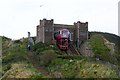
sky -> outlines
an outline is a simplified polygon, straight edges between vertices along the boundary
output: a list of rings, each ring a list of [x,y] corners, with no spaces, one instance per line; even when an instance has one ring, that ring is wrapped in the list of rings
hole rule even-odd
[[[31,32],[31,36],[36,36],[36,27],[39,23],[39,20],[44,18],[49,19],[54,19],[54,23],[63,24],[72,24],[75,22],[79,21],[84,22],[88,22],[88,30],[91,31],[96,31],[112,33],[118,35],[118,4],[119,0],[0,0],[0,36],[5,36],[13,39],[19,39],[23,37],[27,37],[28,35],[28,31]]]

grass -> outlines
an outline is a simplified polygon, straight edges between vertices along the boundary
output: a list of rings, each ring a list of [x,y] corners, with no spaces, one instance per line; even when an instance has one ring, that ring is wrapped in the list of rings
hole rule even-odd
[[[2,62],[2,75],[3,73],[2,79],[9,78],[33,78],[36,76],[34,75],[41,76],[41,78],[45,76],[44,75],[37,71],[36,68],[34,68],[27,56],[27,46],[26,48],[27,44],[27,40],[26,42],[27,39],[21,41],[17,41],[7,40],[3,41],[3,51],[2,55],[3,53]],[[12,42],[11,44],[9,43]],[[5,39],[7,39],[6,37]],[[8,46],[9,45],[11,46]]]
[[[118,76],[116,71],[111,66],[107,64],[101,63],[94,61],[95,59],[90,60],[83,57],[74,56],[74,58],[72,58],[73,56],[58,55],[61,53],[59,51],[54,44],[47,43],[43,44],[44,43],[38,43],[32,48],[35,53],[35,57],[36,61],[39,65],[43,65],[44,67],[53,78],[91,78],[117,78]],[[29,59],[28,57],[27,59],[27,52],[26,47],[27,43],[27,39],[13,41],[7,38],[3,38],[5,39],[3,42],[3,59],[3,78],[9,78],[7,77],[16,78],[46,78],[46,76],[37,71],[31,63]],[[114,62],[114,58],[111,57],[108,53],[109,53],[109,49],[104,45],[104,43],[103,39],[101,35],[97,34],[98,35],[93,35],[89,41],[92,46],[94,53],[107,61],[111,60],[112,61]],[[10,43],[11,41],[11,45]],[[109,58],[107,57],[109,56]],[[11,46],[8,46],[9,45]]]
[[[40,72],[37,72],[37,71],[32,65],[25,62],[16,62],[18,63],[14,63],[11,65],[11,69],[5,73],[4,78],[33,78],[34,75],[41,75],[41,79],[43,76]]]
[[[120,54],[120,37],[114,34],[109,33],[97,32],[90,32],[91,35],[95,34],[99,34],[103,35],[106,39],[113,43],[115,43],[116,49],[116,53],[119,54]]]
[[[102,36],[98,34],[96,34],[92,36],[91,37],[89,41],[92,47],[94,53],[97,54],[102,54],[100,55],[104,54],[108,54],[110,50],[104,45],[104,41]]]
[[[116,71],[111,68],[110,66],[103,64],[95,62],[90,62],[85,59],[80,59],[82,60],[78,59],[65,59],[57,58],[53,60],[52,61],[48,67],[47,67],[52,76],[59,78],[59,77],[70,78],[116,78],[118,77]]]
[[[85,61],[85,63],[82,67],[78,76],[84,78],[84,77],[87,78],[114,78],[118,77],[115,70],[114,70],[108,65],[97,63],[95,63],[87,61],[86,63]]]
[[[111,68],[111,66],[107,65],[108,64],[98,63],[94,61],[96,59],[93,59],[90,61],[84,57],[76,56],[72,57],[74,56],[59,55],[59,52],[55,49],[48,47],[51,45],[49,44],[37,43],[39,44],[35,44],[37,45],[34,50],[35,50],[36,54],[36,62],[41,65],[46,65],[44,66],[45,68],[53,78],[114,78],[118,77],[116,70]],[[97,50],[95,54],[97,54],[103,58],[108,57],[109,50],[104,44],[104,43],[103,39],[101,35],[94,35],[96,36],[92,36],[91,40],[88,42],[92,42],[89,44],[94,44],[91,46],[94,46],[94,50]],[[49,56],[57,56],[55,57],[51,59],[50,60]],[[46,64],[43,64],[44,63]]]
[[[102,60],[107,61],[113,64],[118,65],[120,66],[120,62],[119,64],[120,60],[120,57],[119,59],[120,55],[120,48],[119,50],[120,46],[120,37],[119,37],[116,35],[108,33],[98,32],[90,32],[91,36],[90,40],[89,41],[92,46],[93,50],[95,54],[95,56],[102,58]],[[110,55],[109,52],[111,50],[107,49],[107,48],[104,44],[103,38],[102,37],[106,38],[107,40],[113,43],[115,43],[115,50],[114,54]]]
[[[110,51],[104,43],[104,40],[102,35],[98,34],[93,34],[89,40],[89,42],[91,46],[94,53],[94,57],[97,58],[99,58],[101,60],[110,62],[114,64],[117,64],[117,62],[114,55],[110,55]],[[108,58],[108,56],[109,56],[109,57]]]

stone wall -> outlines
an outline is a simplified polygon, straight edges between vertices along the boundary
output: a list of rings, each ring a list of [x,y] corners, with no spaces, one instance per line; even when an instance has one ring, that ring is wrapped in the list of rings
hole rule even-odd
[[[88,39],[88,22],[83,23],[79,21],[73,24],[74,25],[59,24],[54,24],[54,20],[53,19],[49,20],[43,19],[44,20],[40,20],[40,23],[37,27],[37,31],[36,35],[37,33],[36,42],[44,42],[42,43],[47,42],[52,42],[50,41],[54,39],[53,33],[54,35],[54,31],[56,31],[60,29],[68,29],[71,33],[71,40],[73,44],[77,44],[75,43],[79,44],[76,46],[79,46],[80,45],[82,41],[84,41]]]
[[[49,20],[45,20],[44,25],[44,33],[45,31],[44,37],[45,41],[43,42],[51,42],[51,40],[52,40],[54,36],[53,37],[54,31],[54,25],[53,27],[54,23],[53,25],[53,19]]]

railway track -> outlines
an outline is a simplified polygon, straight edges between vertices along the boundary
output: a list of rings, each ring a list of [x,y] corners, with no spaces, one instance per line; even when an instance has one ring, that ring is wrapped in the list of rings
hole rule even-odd
[[[68,53],[79,55],[80,55],[80,51],[77,49],[71,44],[69,44]]]
[[[68,59],[81,59],[83,57],[80,53],[79,50],[78,50],[71,44],[70,46],[69,44],[69,49],[66,51],[61,51],[62,53],[62,55],[58,55],[57,57],[59,58]]]
[[[79,51],[80,50],[78,50],[71,44],[69,44],[69,47],[67,51],[61,51],[63,55],[56,56],[59,58],[70,59],[81,59],[82,57]]]
[[[59,58],[72,59],[76,59],[80,58],[78,59],[82,58],[80,51],[76,48],[75,47],[74,45],[70,44],[69,43],[68,50],[66,51],[61,51],[58,47],[58,49],[61,53],[61,55],[56,56]]]

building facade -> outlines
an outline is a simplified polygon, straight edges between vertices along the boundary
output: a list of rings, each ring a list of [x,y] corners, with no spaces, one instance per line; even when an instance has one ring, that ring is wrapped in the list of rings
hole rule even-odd
[[[54,24],[54,20],[53,19],[49,20],[43,19],[44,20],[40,20],[40,23],[37,27],[37,31],[36,35],[37,33],[36,39],[36,43],[41,42],[45,43],[46,42],[52,42],[50,41],[54,40],[54,32],[60,29],[68,29],[70,31],[71,35],[71,42],[74,44],[78,44],[75,46],[79,46],[80,44],[88,39],[88,22],[83,23],[79,21],[78,22],[74,22],[74,24],[72,25],[58,24]]]

